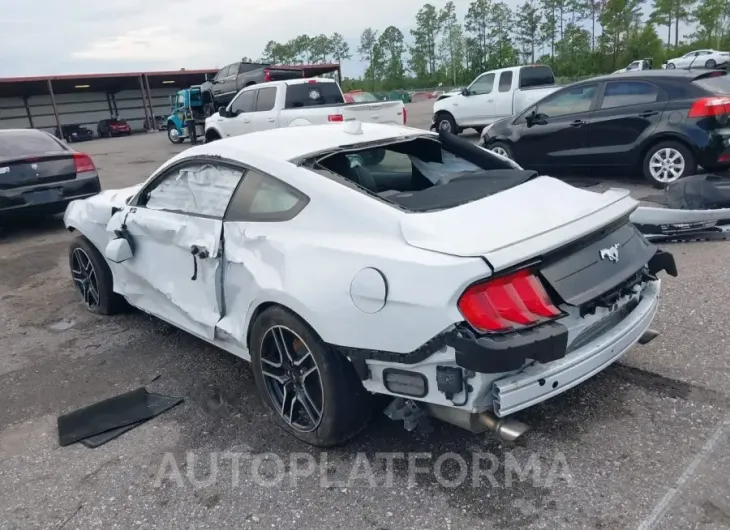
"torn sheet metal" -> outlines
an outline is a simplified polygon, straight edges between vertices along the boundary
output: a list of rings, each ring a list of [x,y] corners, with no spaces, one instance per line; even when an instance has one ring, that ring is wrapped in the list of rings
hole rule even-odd
[[[668,207],[640,207],[631,215],[631,220],[648,239],[656,241],[716,240],[730,238],[730,178],[710,174],[688,177],[667,186],[664,200],[652,201],[662,203]]]

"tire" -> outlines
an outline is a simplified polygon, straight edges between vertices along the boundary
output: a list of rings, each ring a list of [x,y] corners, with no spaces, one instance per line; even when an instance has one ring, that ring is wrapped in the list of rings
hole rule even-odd
[[[645,178],[656,188],[664,188],[668,184],[686,176],[694,175],[697,170],[697,164],[695,156],[686,145],[676,141],[664,141],[651,146],[644,156],[642,164],[642,172]],[[664,169],[660,166],[652,171],[652,165],[656,168],[655,164],[661,164],[664,160],[668,160],[668,165]]]
[[[167,136],[169,141],[174,144],[180,144],[184,142],[184,137],[180,136],[178,133],[177,127],[171,121],[167,127]]]
[[[716,66],[716,61],[712,59],[708,59],[705,64],[705,67],[708,68],[715,68]]]
[[[88,310],[93,313],[103,315],[112,315],[122,310],[126,303],[123,297],[113,292],[113,279],[111,271],[105,259],[91,242],[83,236],[79,236],[72,241],[69,247],[69,264],[73,281],[78,293]]]
[[[668,63],[667,65],[667,69],[675,69],[675,67],[674,63]]]
[[[214,130],[211,130],[205,133],[205,143],[210,143],[214,141],[219,140],[221,139],[220,135]]]
[[[323,342],[316,333],[300,318],[281,306],[273,306],[263,311],[253,322],[250,339],[251,362],[255,381],[265,405],[270,408],[278,425],[289,434],[309,444],[319,447],[330,447],[349,441],[365,428],[370,418],[372,409],[372,396],[366,391],[347,358]],[[290,352],[289,359],[278,353],[277,342],[286,344],[286,351]],[[309,414],[299,396],[309,404]]]
[[[215,103],[205,103],[203,109],[203,110],[205,117],[209,117],[216,113]]]
[[[456,123],[452,115],[443,111],[442,113],[437,114],[436,120],[437,122],[437,132],[450,132],[453,134],[458,134],[458,128]]]
[[[487,149],[501,155],[513,160],[513,154],[509,145],[503,142],[495,142],[494,144],[490,145]]]

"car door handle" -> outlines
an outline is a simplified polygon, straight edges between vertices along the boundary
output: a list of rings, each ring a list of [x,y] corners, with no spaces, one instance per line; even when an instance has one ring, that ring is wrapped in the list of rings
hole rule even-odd
[[[637,116],[644,118],[659,114],[658,113],[658,111],[645,111],[641,113]]]
[[[275,122],[275,118],[269,118],[267,121],[272,123]]]
[[[245,119],[241,121],[245,124],[249,124],[250,122],[250,120]]]
[[[494,99],[490,99],[488,100],[486,101],[488,102],[494,102]]]
[[[586,122],[582,120],[576,120],[570,123],[571,128],[572,127],[581,127],[586,124]]]

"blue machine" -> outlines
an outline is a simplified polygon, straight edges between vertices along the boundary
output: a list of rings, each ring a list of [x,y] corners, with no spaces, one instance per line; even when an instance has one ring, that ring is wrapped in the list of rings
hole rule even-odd
[[[188,123],[190,120],[194,121],[195,130],[197,138],[204,139],[204,126],[205,122],[204,105],[202,96],[201,87],[198,85],[188,88],[179,90],[175,95],[171,96],[171,111],[170,115],[167,119],[167,130],[168,138],[172,143],[177,144],[181,143],[190,136]]]

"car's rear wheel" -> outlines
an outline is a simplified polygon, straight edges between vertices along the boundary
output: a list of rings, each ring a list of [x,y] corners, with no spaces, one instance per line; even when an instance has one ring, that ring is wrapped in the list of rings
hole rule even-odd
[[[69,247],[69,263],[73,282],[84,304],[90,312],[97,314],[110,315],[119,311],[124,305],[124,299],[113,291],[113,279],[112,274],[105,259],[92,243],[86,237],[80,236],[72,241]]]
[[[671,63],[671,62],[667,64],[667,69],[675,69],[675,67],[674,63]]]
[[[443,111],[442,113],[437,114],[436,119],[437,130],[440,132],[446,132],[454,134],[458,134],[458,128],[454,119],[452,115]]]
[[[644,175],[656,188],[661,188],[686,176],[695,174],[697,170],[697,162],[691,150],[685,145],[675,141],[665,141],[654,145],[648,150],[644,157],[642,169]]]
[[[487,149],[501,156],[511,159],[513,159],[513,155],[509,145],[503,142],[497,142],[493,144]]]
[[[712,59],[708,59],[705,64],[705,67],[710,68],[715,68],[717,63],[716,62],[716,61]]]
[[[286,431],[304,442],[321,447],[328,447],[346,442],[362,431],[367,424],[371,413],[371,395],[364,389],[351,364],[345,357],[323,342],[316,333],[301,319],[283,307],[273,306],[263,311],[253,323],[250,340],[251,361],[256,384],[264,402],[274,413],[275,421]]]

